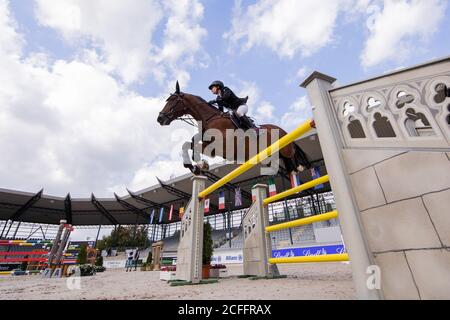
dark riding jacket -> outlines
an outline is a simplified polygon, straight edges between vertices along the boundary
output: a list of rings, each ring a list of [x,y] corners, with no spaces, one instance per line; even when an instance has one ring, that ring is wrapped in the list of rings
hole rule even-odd
[[[216,99],[209,102],[211,104],[217,103],[218,107],[219,105],[219,109],[222,113],[224,111],[224,107],[231,110],[235,111],[236,110],[242,105],[246,104],[248,100],[248,97],[244,98],[240,98],[236,96],[232,90],[227,87],[224,87],[221,91],[221,95],[219,95]]]

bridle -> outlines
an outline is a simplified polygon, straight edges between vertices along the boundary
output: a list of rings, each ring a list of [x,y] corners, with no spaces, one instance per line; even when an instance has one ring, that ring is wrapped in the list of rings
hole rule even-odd
[[[183,101],[183,94],[178,94],[174,93],[176,94],[171,94],[171,96],[167,99],[166,103],[167,102],[174,96],[178,97],[175,103],[171,108],[169,112],[161,112],[160,115],[166,119],[170,120],[174,117],[175,110],[179,103],[181,103],[183,108],[182,109],[183,114],[188,113],[186,112],[190,109],[186,106],[184,99]],[[194,127],[198,127],[197,121],[191,116],[184,116],[171,120],[173,121],[182,121]],[[215,114],[205,120],[206,123],[219,115]],[[204,102],[200,102],[193,105],[194,107],[199,105],[204,104]]]

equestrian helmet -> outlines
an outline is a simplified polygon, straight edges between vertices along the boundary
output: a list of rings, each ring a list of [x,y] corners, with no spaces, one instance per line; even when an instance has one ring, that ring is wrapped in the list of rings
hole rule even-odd
[[[209,90],[211,90],[214,86],[218,86],[221,89],[225,88],[224,87],[224,83],[221,81],[215,81],[209,86]]]

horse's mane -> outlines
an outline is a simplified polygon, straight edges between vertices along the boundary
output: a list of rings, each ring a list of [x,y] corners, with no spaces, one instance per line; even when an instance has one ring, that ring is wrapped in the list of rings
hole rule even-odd
[[[215,107],[208,103],[206,100],[199,96],[193,95],[191,95],[199,100],[199,101],[204,103],[209,107],[217,112],[219,112],[219,110]]]

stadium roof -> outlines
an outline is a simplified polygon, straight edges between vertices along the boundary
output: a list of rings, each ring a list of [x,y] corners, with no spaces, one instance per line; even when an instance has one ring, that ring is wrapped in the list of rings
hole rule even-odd
[[[107,199],[97,198],[93,194],[91,198],[81,199],[72,199],[69,195],[64,198],[47,195],[41,190],[35,194],[10,190],[0,189],[0,220],[7,220],[47,224],[57,224],[63,219],[76,226],[103,225],[122,225],[149,224],[151,212],[155,210],[155,222],[159,224],[159,217],[160,209],[164,208],[162,224],[172,223],[179,221],[179,208],[187,205],[191,196],[192,186],[191,179],[193,174],[187,174],[167,181],[160,181],[159,184],[137,192],[129,191],[129,195],[122,197],[116,197]],[[251,205],[251,187],[257,183],[267,183],[270,177],[260,175],[260,167],[256,166],[219,190],[226,191],[227,210],[222,211],[218,210],[218,191],[210,196],[211,204],[210,210],[211,215],[246,208]],[[303,149],[315,166],[319,166],[322,175],[326,173],[319,141],[316,131],[312,131],[295,142]],[[235,164],[213,165],[207,175],[207,187],[236,168]],[[290,187],[289,175],[282,168],[275,178],[275,182],[278,191],[284,190]],[[242,195],[242,207],[234,207],[234,189],[240,186]],[[311,181],[311,172],[308,170],[299,174],[302,181]],[[169,212],[172,205],[174,206],[172,220],[169,222]],[[330,187],[327,183],[320,192],[330,191]],[[307,195],[309,193],[303,193],[294,197]]]

